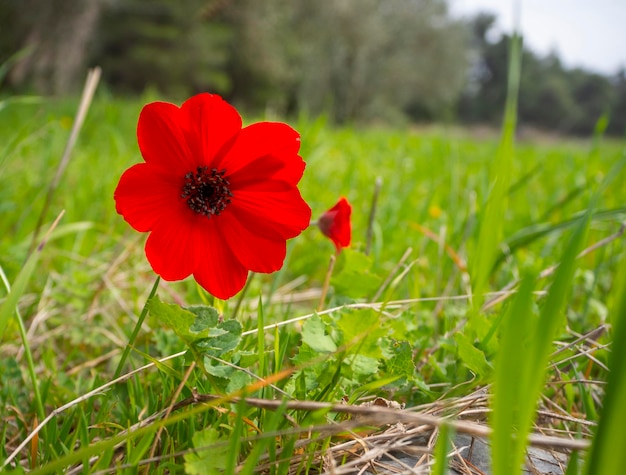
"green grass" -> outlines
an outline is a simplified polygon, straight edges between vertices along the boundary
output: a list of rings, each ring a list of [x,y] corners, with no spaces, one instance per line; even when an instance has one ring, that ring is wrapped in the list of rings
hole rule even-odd
[[[361,403],[374,395],[412,407],[466,396],[492,383],[495,393],[493,422],[497,461],[514,442],[501,437],[504,432],[532,430],[535,407],[595,423],[601,418],[607,379],[615,394],[606,399],[614,421],[600,423],[599,439],[610,448],[625,420],[618,403],[625,381],[605,367],[620,364],[605,345],[624,332],[625,324],[568,347],[582,335],[616,321],[624,306],[614,282],[624,256],[623,238],[618,238],[576,260],[577,251],[616,233],[626,217],[626,175],[617,165],[624,161],[624,142],[600,139],[520,141],[506,151],[508,177],[487,225],[481,220],[493,188],[493,161],[503,153],[499,135],[478,138],[463,130],[441,127],[418,130],[329,126],[324,119],[299,118],[290,122],[302,135],[301,153],[308,165],[300,187],[316,218],[343,194],[353,203],[353,247],[339,256],[325,308],[341,308],[263,331],[261,327],[315,313],[333,245],[313,227],[291,242],[285,268],[274,275],[255,275],[236,314],[242,328],[232,330],[237,347],[202,362],[210,371],[197,367],[186,375],[190,361],[180,356],[159,363],[158,359],[187,350],[187,344],[156,315],[149,314],[137,335],[132,335],[155,280],[143,253],[143,240],[114,212],[113,191],[123,170],[140,159],[135,136],[137,116],[146,99],[121,101],[100,93],[93,102],[71,160],[52,201],[44,231],[62,210],[66,212],[36,259],[28,259],[29,246],[50,183],[64,149],[77,100],[8,104],[0,113],[0,265],[14,293],[0,290],[0,323],[5,330],[0,341],[0,464],[33,430],[45,415],[113,380],[127,343],[133,345],[119,375],[152,362],[158,363],[54,415],[39,434],[8,464],[49,474],[84,464],[84,473],[113,469],[135,473],[152,454],[151,472],[221,473],[239,467],[245,474],[260,469],[279,474],[324,470],[320,455],[350,440],[351,418],[339,412],[291,408],[289,400]],[[161,302],[189,306],[215,303],[192,281],[158,284]],[[483,292],[497,291],[522,278],[520,295],[482,310],[465,297],[473,284],[464,265],[467,261]],[[535,422],[549,433],[592,440],[595,426],[554,419]],[[369,257],[364,255],[370,206],[377,176],[383,178]],[[228,399],[237,394],[287,402],[276,411]],[[595,445],[587,473],[610,473],[610,457]],[[511,378],[511,385],[526,384],[533,390],[508,391],[506,381],[522,362],[523,380]],[[17,302],[33,364],[21,349],[20,322],[14,311]],[[198,405],[193,394],[217,394],[225,398]],[[182,400],[165,421],[148,419]],[[227,320],[238,305],[235,297],[220,308]],[[542,270],[562,262],[562,267],[546,279],[537,277]],[[435,453],[448,452],[445,431]],[[368,303],[379,292],[379,306],[351,305]],[[474,251],[482,245],[485,259],[476,261]],[[353,460],[347,453],[336,456],[337,463]],[[588,213],[586,230],[581,232],[581,217]],[[516,460],[526,444],[518,441]],[[409,247],[408,259],[395,268]],[[445,473],[439,460],[436,473]],[[491,294],[475,299],[488,302]]]

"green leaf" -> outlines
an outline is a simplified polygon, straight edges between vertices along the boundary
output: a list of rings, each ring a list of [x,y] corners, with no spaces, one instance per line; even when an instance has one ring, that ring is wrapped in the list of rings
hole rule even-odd
[[[148,308],[151,315],[156,318],[162,324],[173,329],[173,330],[189,347],[197,337],[203,336],[189,330],[194,324],[196,317],[191,311],[184,309],[177,305],[166,304],[161,302],[156,294],[148,303]]]
[[[303,326],[302,333],[302,341],[308,345],[313,351],[325,353],[331,353],[337,351],[337,346],[331,337],[325,334],[325,325],[319,316],[316,315],[308,319],[307,319]]]
[[[240,323],[235,320],[228,320],[218,324],[217,331],[213,332],[209,337],[198,340],[194,343],[194,348],[201,353],[207,354],[218,357],[229,351],[235,349],[238,345],[241,339],[242,328]]]
[[[311,348],[308,344],[302,344],[298,349],[297,354],[292,358],[292,362],[296,367],[303,366],[307,366],[308,363],[318,358],[318,353]]]
[[[369,309],[363,309],[361,310],[347,310],[342,313],[337,321],[337,326],[343,335],[343,340],[341,344],[348,345],[347,353],[358,353],[367,356],[378,358],[383,357],[381,345],[378,344],[378,340],[386,334],[386,330],[381,325],[381,317],[379,312]]]
[[[190,349],[194,357],[199,364],[203,363],[202,355],[208,355],[219,357],[225,353],[236,348],[241,340],[242,326],[237,320],[229,320],[219,323],[219,317],[216,309],[206,306],[195,306],[184,309],[177,305],[163,304],[156,295],[148,302],[149,312],[163,324],[173,329],[176,334],[181,338]]]
[[[210,348],[214,342],[216,350],[224,346],[224,341],[236,339],[232,334],[241,333],[241,326],[238,322],[231,320],[218,324],[219,317],[217,312],[214,308],[206,306],[193,306],[185,309],[177,305],[165,304],[156,296],[148,302],[150,314],[155,317],[164,325],[173,329],[176,334],[190,347],[197,346]]]
[[[354,377],[364,376],[368,376],[377,373],[379,367],[379,363],[378,359],[359,354],[354,354],[356,355],[351,355],[342,362],[349,367]]]
[[[394,354],[391,358],[386,361],[386,367],[388,374],[403,377],[410,379],[413,377],[415,369],[411,345],[406,340],[401,342],[396,342],[392,347]]]
[[[334,275],[331,282],[337,293],[346,296],[355,298],[362,297],[371,293],[377,289],[380,284],[380,278],[371,272],[372,261],[369,257],[362,253],[351,249],[343,249],[340,259],[342,266]]]
[[[227,439],[221,439],[217,430],[211,428],[195,432],[192,439],[193,445],[196,451],[184,455],[186,473],[190,475],[221,475],[227,464],[227,459],[229,456],[229,447]]]
[[[232,393],[240,390],[252,383],[252,378],[247,374],[241,371],[235,371],[228,380],[228,383],[226,387],[226,393]]]
[[[189,328],[190,331],[196,333],[200,333],[208,329],[212,329],[217,326],[219,318],[217,310],[211,307],[203,306],[193,306],[188,308],[189,311],[193,313],[196,317],[193,323]]]
[[[228,378],[232,375],[235,370],[235,368],[226,365],[218,364],[212,365],[212,358],[206,357],[204,361],[205,371],[215,377],[224,378]]]
[[[471,370],[479,376],[484,377],[491,373],[491,366],[487,361],[484,353],[479,349],[474,346],[467,336],[461,333],[456,333],[454,337],[457,344],[459,356],[465,365]]]

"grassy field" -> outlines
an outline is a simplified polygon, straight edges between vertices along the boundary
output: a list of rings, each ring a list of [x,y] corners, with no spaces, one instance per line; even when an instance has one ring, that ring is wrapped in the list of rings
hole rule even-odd
[[[625,265],[621,227],[626,218],[624,142],[596,138],[519,141],[507,159],[506,182],[494,180],[502,154],[497,133],[480,139],[461,129],[391,130],[383,128],[330,127],[323,118],[291,121],[302,137],[301,154],[308,165],[300,187],[316,218],[344,195],[353,205],[353,246],[339,256],[324,303],[320,297],[333,246],[314,226],[290,243],[285,268],[273,275],[254,275],[243,296],[217,303],[191,280],[159,284],[158,297],[134,342],[131,336],[156,278],[142,252],[145,236],[135,233],[114,210],[113,191],[124,169],[141,160],[134,133],[141,106],[155,97],[123,101],[97,95],[43,222],[44,233],[62,210],[66,211],[35,260],[28,260],[36,226],[70,131],[78,101],[7,102],[0,111],[0,264],[5,284],[0,289],[0,315],[6,315],[6,329],[0,335],[0,464],[33,473],[138,473],[308,473],[365,459],[364,445],[390,427],[390,412],[398,402],[427,419],[402,419],[408,428],[428,426],[428,448],[445,455],[447,437],[436,437],[440,431],[472,432],[462,424],[470,419],[479,428],[493,427],[494,473],[507,474],[522,461],[526,432],[562,438],[566,449],[583,447],[581,463],[573,456],[569,473],[611,473],[620,461],[603,453],[625,441],[617,427],[626,417],[618,399],[626,393],[624,372],[615,376],[626,341],[609,346],[624,330]],[[164,326],[167,304],[215,306],[226,321],[235,317],[242,325],[232,331],[236,346],[200,354],[200,361],[177,355],[195,344],[178,336],[187,329]],[[369,255],[364,252],[376,178],[382,179]],[[128,342],[134,346],[123,368],[117,366]],[[319,408],[316,403],[343,404],[357,409]],[[597,421],[607,412],[617,426]],[[603,443],[587,449],[596,432]],[[367,406],[377,396],[387,407]],[[433,464],[433,473],[445,473],[441,462]],[[277,327],[271,324],[304,317]],[[257,398],[245,403],[238,396]]]

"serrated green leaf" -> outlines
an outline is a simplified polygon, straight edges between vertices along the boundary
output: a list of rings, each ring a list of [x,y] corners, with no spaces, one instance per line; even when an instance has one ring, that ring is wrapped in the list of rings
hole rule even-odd
[[[415,370],[411,345],[406,341],[404,341],[395,343],[392,347],[394,354],[391,358],[386,361],[387,372],[392,375],[409,378],[412,378]]]
[[[378,371],[379,367],[379,363],[377,359],[373,358],[363,355],[359,354],[355,354],[348,357],[343,363],[349,367],[352,372],[353,376],[366,376],[374,374]]]
[[[196,317],[193,323],[189,328],[191,332],[197,333],[201,333],[202,331],[216,327],[218,323],[219,317],[217,310],[211,307],[203,306],[191,306],[186,309],[192,312]]]
[[[216,377],[223,378],[228,378],[232,375],[235,370],[233,367],[225,365],[217,364],[214,365],[210,363],[214,360],[207,357],[205,360],[205,368],[206,372]]]
[[[161,302],[156,295],[148,304],[150,313],[163,324],[173,329],[176,334],[190,347],[198,349],[213,351],[212,355],[217,356],[236,347],[241,334],[241,325],[236,320],[229,320],[218,324],[218,313],[214,308],[203,306],[195,306],[186,308]]]
[[[160,301],[156,294],[148,303],[148,307],[150,314],[158,320],[163,325],[173,329],[176,334],[189,346],[197,339],[206,336],[189,330],[194,324],[196,317],[192,312],[177,305],[166,304]]]
[[[319,356],[308,344],[304,344],[299,347],[296,355],[292,358],[292,362],[296,367],[301,366],[305,366],[311,361],[315,359]]]
[[[227,439],[221,439],[218,432],[214,428],[210,428],[194,433],[192,440],[193,446],[198,450],[184,455],[186,473],[190,475],[221,475],[226,466],[229,453],[229,447]]]
[[[197,341],[194,344],[194,349],[198,352],[218,357],[229,351],[235,349],[238,345],[241,339],[242,328],[240,323],[235,320],[228,320],[219,324],[217,329],[220,333],[215,336],[210,336]]]
[[[474,346],[467,336],[461,333],[456,333],[454,337],[457,344],[459,356],[467,367],[479,376],[487,376],[491,371],[491,367],[487,361],[484,353],[479,349]]]
[[[302,331],[302,341],[308,345],[312,350],[324,353],[335,352],[337,348],[336,344],[330,336],[325,334],[325,325],[319,316],[315,315],[305,321]]]

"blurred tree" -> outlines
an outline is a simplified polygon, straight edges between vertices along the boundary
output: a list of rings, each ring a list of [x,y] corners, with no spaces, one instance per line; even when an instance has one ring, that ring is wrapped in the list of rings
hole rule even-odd
[[[587,135],[592,133],[599,118],[604,115],[610,113],[615,95],[615,92],[609,79],[596,73],[591,73],[578,68],[571,71],[569,75],[573,98],[576,103],[582,112],[579,116],[577,121],[573,125],[572,132]]]
[[[602,115],[610,112],[617,104],[619,80],[613,83],[606,77],[580,69],[569,70],[563,67],[556,53],[541,57],[525,48],[522,53],[522,65],[518,111],[520,126],[531,126],[564,133],[589,134],[593,132],[596,122]],[[474,38],[471,44],[473,63],[470,69],[469,81],[458,104],[459,117],[465,122],[500,123],[505,102],[507,81],[509,37],[503,34],[495,41],[491,39],[491,32],[496,18],[487,14],[479,14],[470,23]]]
[[[500,120],[506,95],[506,81],[508,65],[508,39],[502,37],[496,42],[491,42],[488,37],[496,22],[496,17],[489,13],[479,13],[469,22],[472,37],[468,45],[471,60],[466,84],[458,103],[458,114],[463,121],[474,122],[496,122]]]
[[[304,110],[312,114],[328,113],[338,122],[363,120],[385,122],[398,119],[425,120],[446,120],[456,114],[463,122],[500,124],[504,107],[508,66],[509,37],[494,35],[495,16],[481,13],[468,22],[450,18],[446,0],[337,0],[325,2],[311,0],[125,0],[1,0],[0,5],[0,64],[12,67],[6,81],[16,90],[33,89],[41,93],[66,93],[76,90],[89,63],[102,65],[105,82],[116,92],[139,93],[151,86],[178,102],[193,93],[209,89],[244,107],[271,110],[282,115]],[[568,133],[589,134],[600,116],[610,114],[608,132],[623,135],[626,128],[626,72],[610,78],[580,69],[567,70],[554,52],[544,58],[524,48],[518,113],[520,124]]]
[[[42,0],[9,0],[6,4],[2,4],[0,11],[2,15],[3,27],[8,29],[1,34],[2,57],[6,58],[20,50],[28,51],[12,69],[8,77],[9,84],[15,88],[33,88],[36,92],[62,94],[73,91],[84,78],[84,67],[88,44],[95,30],[95,26],[104,0]]]
[[[227,71],[232,83],[231,99],[248,107],[276,109],[280,113],[292,110],[295,106],[293,94],[293,86],[297,80],[297,66],[302,46],[297,40],[297,30],[298,26],[295,22],[295,3],[290,0],[266,0],[262,2],[255,0],[238,0],[224,4],[223,20],[232,27],[233,35],[229,48]]]
[[[613,84],[615,93],[615,97],[608,129],[609,133],[623,137],[626,137],[626,69],[622,68],[613,79]]]
[[[338,0],[333,2],[274,0],[265,1],[243,0],[231,4],[231,17],[237,27],[231,66],[235,92],[271,102],[283,108],[297,107],[315,114],[328,111],[338,121],[380,119],[384,120],[404,112],[422,111],[431,118],[441,118],[457,98],[464,80],[466,65],[465,26],[449,18],[445,0]]]
[[[220,3],[203,0],[189,0],[182,2],[175,0],[127,0],[114,2],[103,14],[99,30],[91,55],[91,61],[102,66],[105,80],[117,91],[141,93],[146,87],[156,87],[161,93],[181,99],[192,93],[208,90],[225,94],[230,90],[230,82],[224,66],[228,58],[228,46],[231,35],[229,26],[212,19]]]

